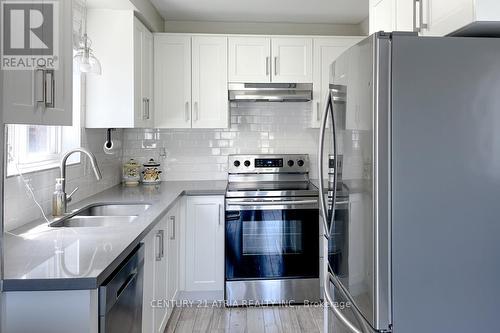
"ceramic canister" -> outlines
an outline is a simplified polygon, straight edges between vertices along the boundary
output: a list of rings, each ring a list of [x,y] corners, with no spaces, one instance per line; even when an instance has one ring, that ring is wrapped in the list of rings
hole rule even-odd
[[[142,180],[144,184],[157,184],[161,182],[160,175],[162,172],[160,169],[160,163],[156,162],[152,157],[149,161],[143,164],[144,168],[142,172]]]
[[[127,185],[135,185],[139,184],[140,180],[140,173],[141,165],[134,160],[135,159],[130,159],[128,162],[123,165],[123,172],[122,176],[123,182]]]

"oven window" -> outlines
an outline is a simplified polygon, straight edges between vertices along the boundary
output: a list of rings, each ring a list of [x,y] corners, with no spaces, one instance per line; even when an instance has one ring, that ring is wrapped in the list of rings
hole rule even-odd
[[[252,210],[226,211],[225,234],[225,272],[227,280],[273,278],[317,278],[319,274],[319,218],[318,209],[294,209],[282,210],[277,209],[273,210]]]
[[[243,255],[268,255],[291,254],[297,254],[303,252],[302,221],[298,220],[286,220],[271,219],[263,221],[243,221],[242,240]]]

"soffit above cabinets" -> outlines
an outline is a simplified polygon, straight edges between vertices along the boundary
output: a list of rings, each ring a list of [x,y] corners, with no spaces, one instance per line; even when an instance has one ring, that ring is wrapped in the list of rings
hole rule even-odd
[[[166,20],[181,21],[208,21],[231,22],[264,22],[287,23],[307,23],[348,24],[358,24],[368,16],[368,0],[312,0],[305,2],[301,0],[274,0],[270,2],[266,0],[241,1],[227,0],[201,1],[197,0],[150,0]]]

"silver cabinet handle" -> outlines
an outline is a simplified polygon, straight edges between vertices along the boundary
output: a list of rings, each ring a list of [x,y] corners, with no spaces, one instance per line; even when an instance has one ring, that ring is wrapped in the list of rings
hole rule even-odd
[[[220,203],[218,206],[219,210],[219,214],[218,225],[220,226],[222,222],[222,206]]]
[[[268,55],[266,58],[266,76],[269,76],[270,72],[270,58]]]
[[[40,89],[36,89],[35,93],[36,97],[35,102],[37,103],[41,103],[45,104],[45,87],[46,77],[45,70],[42,68],[37,68],[35,71],[35,87],[40,87]]]
[[[143,106],[142,113],[142,119],[145,120],[147,119],[146,108],[147,98],[143,98],[142,101],[142,108]]]
[[[277,75],[278,75],[278,70],[277,65],[278,61],[278,57],[274,57],[274,74]]]
[[[150,99],[148,98],[146,98],[146,114],[147,118],[145,119],[149,120],[150,118]]]
[[[423,0],[414,0],[413,22],[414,26],[414,32],[420,32],[424,29],[425,29],[429,28],[427,24],[423,22],[424,18],[424,7]],[[417,9],[418,11],[418,25],[417,22]]]
[[[317,121],[320,121],[321,119],[320,104],[319,100],[316,104],[316,117]]]
[[[170,216],[170,219],[172,223],[172,232],[170,238],[170,240],[175,240],[176,236],[176,217],[174,216]]]
[[[164,256],[164,230],[158,230],[157,234],[154,236],[157,237],[159,243],[159,247],[158,252],[156,256],[156,261],[161,261],[161,260]]]
[[[195,117],[194,121],[198,121],[199,119],[199,113],[198,102],[196,102],[198,101],[194,102],[194,107]]]
[[[189,103],[187,100],[185,103],[185,118],[186,122],[190,120],[190,112]]]
[[[45,70],[44,83],[45,87],[44,92],[45,90],[45,106],[50,108],[54,108],[55,106],[55,72],[52,68],[51,70]]]

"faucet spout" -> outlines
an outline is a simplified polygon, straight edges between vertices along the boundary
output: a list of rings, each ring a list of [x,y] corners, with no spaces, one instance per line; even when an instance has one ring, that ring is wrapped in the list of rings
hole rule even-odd
[[[97,162],[95,155],[91,152],[84,148],[75,148],[65,153],[62,158],[60,166],[61,176],[61,178],[66,179],[66,163],[68,158],[74,153],[80,152],[88,156],[90,160],[95,176],[97,180],[101,180],[102,176],[99,168]],[[64,182],[63,185],[63,190],[65,189],[64,186]]]
[[[84,148],[76,148],[69,151],[64,154],[61,160],[60,167],[60,178],[58,181],[60,185],[60,189],[62,192],[62,199],[53,199],[53,215],[58,216],[66,213],[67,204],[71,199],[72,194],[79,188],[77,188],[69,195],[67,195],[65,187],[66,183],[66,174],[67,160],[72,154],[77,152],[85,154],[90,160],[93,171],[97,180],[101,180],[102,176],[95,156],[93,153]]]

